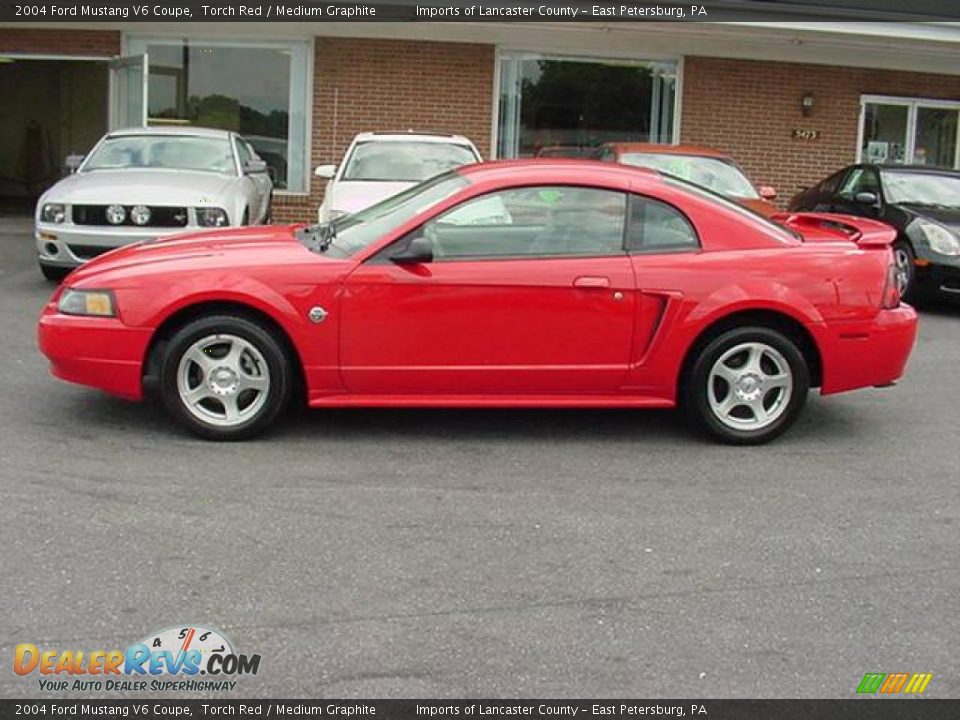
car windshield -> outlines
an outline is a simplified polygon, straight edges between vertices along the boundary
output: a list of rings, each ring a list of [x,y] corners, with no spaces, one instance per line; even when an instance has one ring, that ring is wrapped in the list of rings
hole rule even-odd
[[[327,252],[333,256],[344,257],[352,255],[468,185],[468,181],[454,171],[447,171],[359,212],[345,216],[333,221],[332,228],[333,243]]]
[[[896,204],[912,204],[960,208],[960,175],[921,172],[889,171],[885,170],[881,172],[883,190],[887,201]]]
[[[418,182],[462,165],[476,162],[480,160],[471,147],[462,144],[405,140],[401,141],[370,141],[358,143],[351,153],[340,179],[346,181]]]
[[[227,174],[235,172],[234,158],[229,140],[224,138],[177,135],[122,135],[107,137],[91,154],[82,167],[83,172],[112,169],[166,169],[203,171]]]
[[[621,163],[654,169],[688,181],[728,197],[744,199],[758,199],[759,195],[751,183],[735,165],[723,159],[682,154],[634,152],[621,155],[619,159]]]

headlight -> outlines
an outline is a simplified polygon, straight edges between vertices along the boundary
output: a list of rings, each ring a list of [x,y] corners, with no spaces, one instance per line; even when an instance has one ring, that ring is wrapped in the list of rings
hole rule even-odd
[[[112,317],[116,315],[116,307],[113,293],[108,290],[79,290],[68,288],[61,293],[58,304],[58,311],[64,314],[90,316]]]
[[[44,222],[60,224],[64,222],[65,218],[65,206],[62,204],[53,203],[43,204],[41,212],[41,220]]]
[[[229,225],[229,220],[226,212],[223,208],[210,207],[205,208],[196,208],[198,226],[207,227],[221,227]]]
[[[922,231],[925,238],[930,249],[942,255],[955,256],[960,255],[960,240],[948,229],[938,224],[923,221],[919,221],[918,226]]]

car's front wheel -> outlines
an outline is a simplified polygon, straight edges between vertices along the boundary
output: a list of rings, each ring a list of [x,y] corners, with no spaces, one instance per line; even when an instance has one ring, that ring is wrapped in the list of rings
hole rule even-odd
[[[770,441],[785,431],[798,417],[806,400],[810,379],[809,370],[802,353],[794,341],[779,331],[762,327],[742,327],[724,332],[706,344],[695,358],[684,383],[683,406],[695,423],[710,434],[730,444],[760,444]]]
[[[292,385],[291,362],[282,345],[269,329],[255,320],[233,315],[217,315],[197,319],[180,328],[161,349],[160,370],[160,393],[163,404],[174,419],[191,432],[207,439],[234,440],[247,438],[263,431],[273,422],[288,402]]]
[[[915,271],[915,255],[910,245],[905,241],[901,240],[894,244],[893,251],[896,273],[898,287],[901,297],[905,297],[909,295],[914,285]]]

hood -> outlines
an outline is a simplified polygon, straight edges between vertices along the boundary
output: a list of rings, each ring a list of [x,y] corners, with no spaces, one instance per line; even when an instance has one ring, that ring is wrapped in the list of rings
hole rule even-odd
[[[900,204],[896,206],[913,216],[920,217],[934,221],[948,227],[957,232],[960,232],[960,207],[936,207],[932,206],[909,204]]]
[[[54,185],[45,195],[46,201],[74,204],[143,204],[188,206],[209,205],[218,201],[236,178],[216,173],[176,170],[154,169],[121,169],[117,170],[98,170],[73,174]]]
[[[156,271],[160,272],[221,270],[227,268],[255,267],[260,268],[312,261],[321,262],[343,262],[329,256],[312,252],[296,239],[295,232],[303,226],[299,224],[284,226],[256,226],[176,235],[123,246],[95,258],[76,269],[70,275],[66,283],[73,287],[88,280],[94,284],[107,273],[119,276],[138,276]]]
[[[327,191],[330,195],[329,209],[347,213],[354,213],[367,208],[404,190],[418,183],[412,182],[384,181],[340,181]]]

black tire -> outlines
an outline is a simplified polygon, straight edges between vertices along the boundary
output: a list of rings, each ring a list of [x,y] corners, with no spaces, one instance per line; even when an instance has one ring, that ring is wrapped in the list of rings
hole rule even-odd
[[[249,208],[245,208],[242,215],[241,226],[249,226]]]
[[[892,247],[895,262],[897,266],[898,274],[902,272],[905,274],[904,283],[901,289],[901,297],[908,299],[915,293],[916,287],[915,281],[916,277],[915,254],[909,242],[905,240],[899,240]]]
[[[273,198],[272,191],[268,197],[268,201],[266,211],[264,215],[263,224],[266,225],[272,224],[273,219],[272,212],[272,196]]]
[[[706,342],[692,359],[681,386],[681,402],[683,410],[698,429],[728,444],[739,445],[754,445],[769,442],[787,430],[797,419],[805,403],[810,383],[810,372],[802,353],[794,341],[779,331],[764,327],[742,327],[729,330]],[[783,405],[774,411],[780,414],[767,425],[753,429],[734,427],[720,419],[711,406],[708,396],[713,370],[724,355],[738,347],[748,344],[771,348],[780,356],[776,361],[784,361],[789,368],[792,386],[789,397]],[[781,398],[780,391],[760,389],[760,403]],[[737,411],[757,417],[745,404],[734,406]],[[771,357],[766,355],[763,362],[771,363]],[[720,388],[725,383],[720,379]]]
[[[245,439],[261,433],[271,425],[288,404],[295,379],[291,360],[282,343],[269,329],[257,321],[236,315],[212,315],[194,320],[181,328],[165,343],[159,344],[159,396],[168,413],[181,425],[193,434],[206,439],[224,441]],[[265,362],[268,370],[268,389],[263,393],[265,397],[258,409],[251,411],[249,416],[230,426],[218,425],[200,418],[188,406],[181,396],[178,384],[181,360],[194,344],[217,335],[239,338],[254,347]],[[216,399],[211,395],[205,406],[216,410]],[[199,381],[198,386],[207,382],[209,376]],[[250,402],[247,407],[252,409],[254,403]],[[220,404],[225,412],[227,405]],[[241,390],[236,401],[240,399]]]
[[[60,283],[69,274],[70,269],[40,263],[39,267],[42,274],[45,279],[51,282]]]

